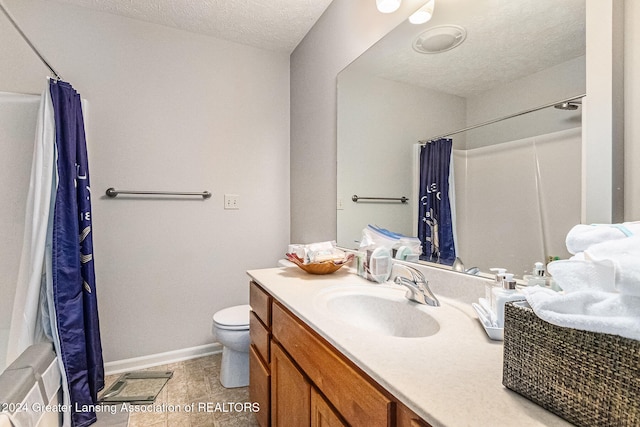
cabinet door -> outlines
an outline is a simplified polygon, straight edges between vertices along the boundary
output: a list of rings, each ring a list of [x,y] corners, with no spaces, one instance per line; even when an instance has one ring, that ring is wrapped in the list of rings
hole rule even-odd
[[[279,304],[274,303],[272,307],[272,336],[280,342],[283,347],[309,379],[336,409],[351,427],[375,427],[391,426],[391,411],[392,401],[378,390],[373,381],[359,372],[331,346],[316,335],[299,320]]]
[[[397,405],[397,412],[396,427],[432,427],[423,420],[416,414],[408,408],[399,402]]]
[[[264,363],[261,358],[257,353],[254,345],[251,345],[249,354],[250,374],[249,395],[251,401],[259,404],[260,409],[255,414],[259,427],[268,427],[270,415],[269,395],[270,391],[270,376],[268,368],[264,366]]]
[[[308,427],[310,424],[310,410],[311,388],[310,384],[280,347],[272,341],[271,346],[271,419],[273,427]]]
[[[347,426],[329,405],[320,393],[315,388],[311,388],[311,427],[347,427]]]

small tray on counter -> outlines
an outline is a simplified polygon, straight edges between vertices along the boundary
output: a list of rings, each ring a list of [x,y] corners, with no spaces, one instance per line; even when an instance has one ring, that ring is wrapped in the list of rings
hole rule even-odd
[[[495,327],[491,322],[489,315],[485,309],[481,304],[473,303],[472,302],[472,306],[478,316],[478,319],[483,327],[488,336],[491,340],[502,341],[503,339],[503,333],[504,329],[499,327]]]

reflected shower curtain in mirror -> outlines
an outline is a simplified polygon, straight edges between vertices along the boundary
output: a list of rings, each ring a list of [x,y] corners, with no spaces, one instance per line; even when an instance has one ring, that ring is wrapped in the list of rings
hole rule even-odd
[[[421,147],[420,154],[420,172],[418,237],[420,238],[423,248],[423,254],[420,259],[427,261],[450,265],[456,259],[451,203],[449,195],[449,181],[451,164],[452,144],[452,139],[439,139],[428,143]]]

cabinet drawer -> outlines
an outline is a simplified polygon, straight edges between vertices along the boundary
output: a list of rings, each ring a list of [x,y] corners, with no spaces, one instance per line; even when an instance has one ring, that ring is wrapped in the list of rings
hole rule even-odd
[[[272,333],[274,338],[278,340],[305,373],[350,425],[354,427],[385,426],[390,425],[390,418],[392,402],[372,385],[370,381],[352,367],[344,360],[336,354],[337,350],[331,347],[278,304],[274,303],[272,311]]]
[[[255,412],[256,419],[260,427],[265,427],[269,426],[270,416],[270,377],[269,370],[264,366],[253,345],[250,346],[249,359],[250,376],[249,395],[251,401],[259,404],[259,411]]]
[[[268,329],[271,325],[271,311],[270,296],[253,281],[250,284],[250,305],[252,310]]]
[[[256,315],[254,311],[250,315],[250,336],[251,342],[255,347],[262,360],[268,365],[270,361],[269,354],[269,341],[270,339],[269,332]]]

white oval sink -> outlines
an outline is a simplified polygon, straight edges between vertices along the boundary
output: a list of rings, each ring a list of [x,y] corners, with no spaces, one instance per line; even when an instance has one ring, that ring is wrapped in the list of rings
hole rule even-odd
[[[422,306],[408,300],[404,297],[404,290],[376,285],[369,287],[362,286],[352,287],[341,287],[326,289],[316,295],[315,306],[333,318],[357,328],[382,335],[398,337],[426,337],[436,334],[440,328],[439,322],[427,312],[426,306]],[[429,309],[438,310],[435,306]]]

